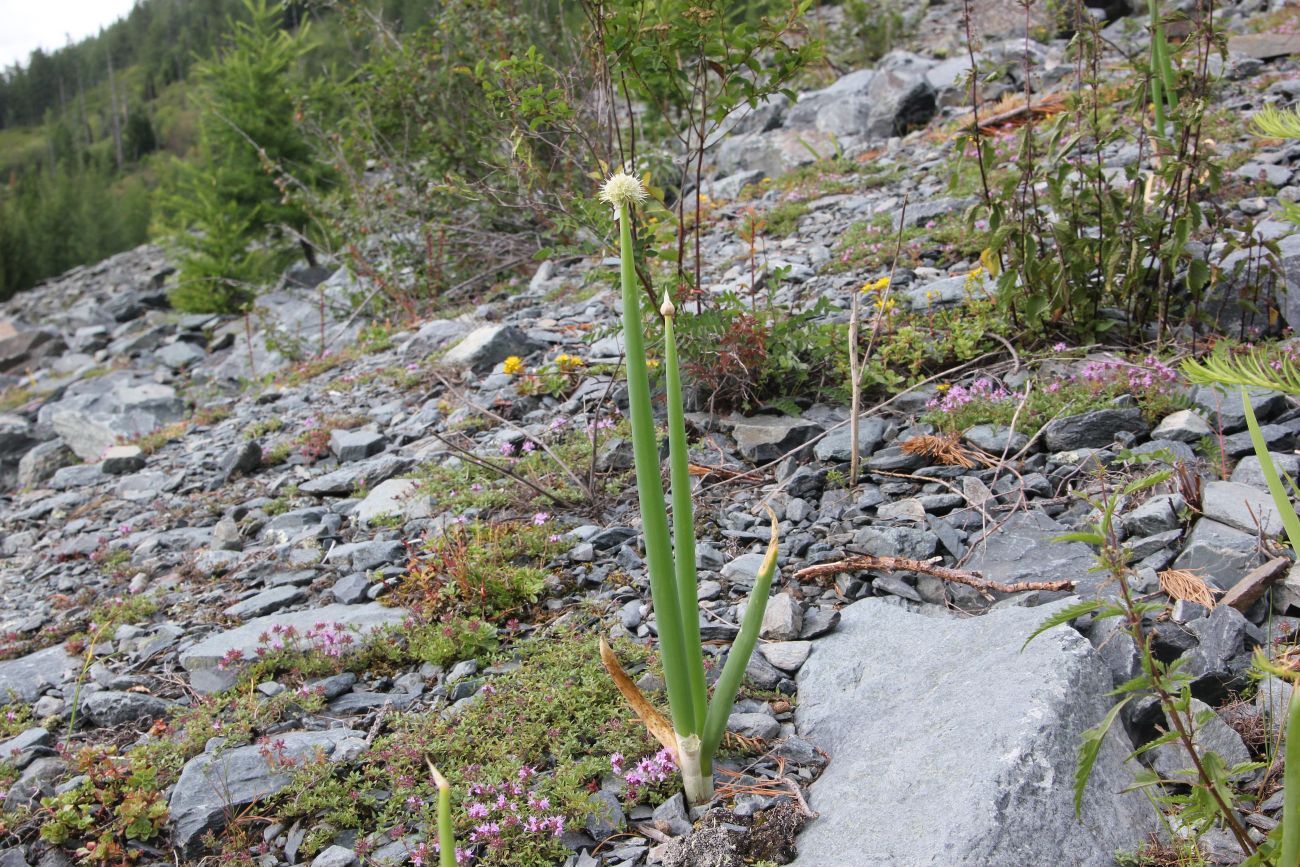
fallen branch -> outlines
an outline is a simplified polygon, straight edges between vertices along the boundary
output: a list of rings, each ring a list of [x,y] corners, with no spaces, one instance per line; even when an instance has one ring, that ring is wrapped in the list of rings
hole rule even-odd
[[[871,570],[894,572],[915,572],[930,575],[945,581],[967,585],[986,593],[1012,593],[1028,591],[1069,591],[1074,589],[1076,583],[1070,580],[1031,582],[1020,582],[1008,584],[985,579],[977,573],[946,568],[930,562],[899,557],[860,555],[836,562],[805,567],[794,574],[794,580],[813,578],[845,572]]]

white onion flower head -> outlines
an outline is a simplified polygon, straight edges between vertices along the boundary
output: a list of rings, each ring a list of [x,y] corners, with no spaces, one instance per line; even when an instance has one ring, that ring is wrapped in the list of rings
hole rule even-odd
[[[616,221],[619,217],[621,206],[625,204],[630,206],[639,204],[647,200],[647,193],[641,182],[637,177],[621,171],[615,173],[604,182],[599,195],[600,200],[611,205],[613,209],[613,216]]]

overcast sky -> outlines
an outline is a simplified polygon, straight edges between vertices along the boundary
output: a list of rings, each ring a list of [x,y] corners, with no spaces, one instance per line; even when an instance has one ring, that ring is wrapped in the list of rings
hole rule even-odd
[[[25,65],[31,52],[38,47],[48,51],[66,45],[69,35],[74,42],[98,32],[100,28],[125,15],[135,5],[135,0],[0,0],[0,68],[8,68],[17,62]]]

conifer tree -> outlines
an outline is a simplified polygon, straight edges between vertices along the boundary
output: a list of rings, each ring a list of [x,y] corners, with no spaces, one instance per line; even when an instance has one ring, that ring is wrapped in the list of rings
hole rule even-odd
[[[306,22],[292,34],[280,28],[284,4],[267,5],[266,0],[244,0],[247,21],[229,20],[230,37],[224,47],[197,68],[201,114],[195,158],[177,167],[176,179],[161,193],[164,229],[180,255],[178,283],[171,300],[180,309],[199,312],[238,312],[248,309],[258,284],[267,281],[282,262],[286,236],[304,237],[311,218],[284,190],[286,177],[310,185],[319,179],[312,166],[310,144],[296,121],[295,89],[305,87],[299,63],[309,48]],[[309,261],[313,260],[311,245],[302,239],[301,246]]]

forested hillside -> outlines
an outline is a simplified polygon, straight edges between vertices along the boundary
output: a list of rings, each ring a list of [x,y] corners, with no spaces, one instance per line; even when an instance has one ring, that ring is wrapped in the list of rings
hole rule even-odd
[[[75,265],[96,260],[145,241],[152,218],[151,195],[177,159],[186,160],[197,142],[197,109],[193,96],[195,67],[229,39],[232,22],[249,20],[249,9],[239,0],[139,0],[131,13],[90,38],[52,52],[34,51],[25,64],[6,69],[0,79],[0,299]],[[359,51],[332,10],[318,3],[290,2],[277,11],[282,30],[293,33],[310,20],[313,24],[309,53],[302,59],[303,78],[334,80],[336,69],[356,65]],[[427,19],[435,0],[376,0],[363,6],[396,33]]]

